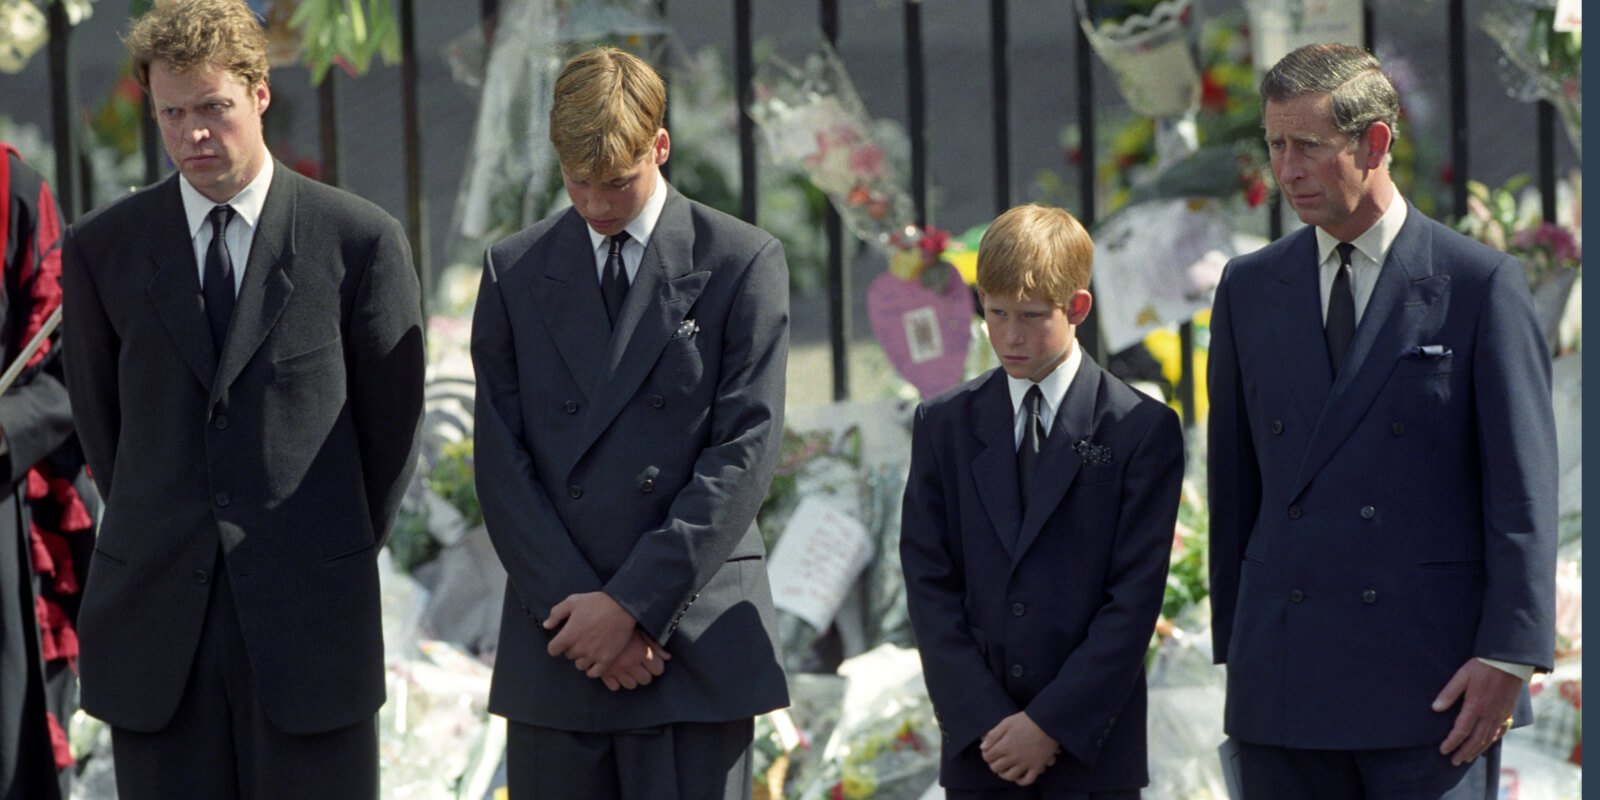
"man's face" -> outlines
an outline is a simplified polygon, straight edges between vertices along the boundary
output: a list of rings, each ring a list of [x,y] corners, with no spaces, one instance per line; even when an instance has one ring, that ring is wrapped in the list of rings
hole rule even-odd
[[[1075,329],[1087,316],[1091,302],[1090,293],[1081,289],[1071,297],[1066,309],[1032,292],[1020,299],[995,295],[984,295],[981,300],[992,346],[1007,374],[1014,378],[1039,381],[1048,376],[1068,357],[1075,342]]]
[[[173,73],[161,59],[149,65],[149,94],[167,152],[181,174],[202,194],[216,203],[227,202],[257,176],[267,157],[263,138],[261,115],[270,103],[270,92],[265,82],[249,88],[229,72],[209,64],[196,66],[182,73]]]
[[[615,175],[575,178],[563,166],[562,175],[566,190],[574,207],[594,231],[605,236],[612,236],[624,230],[638,215],[655,190],[660,174],[660,166],[666,162],[670,149],[670,140],[665,129],[659,129],[650,150],[640,161]]]
[[[1388,147],[1389,129],[1383,122],[1373,123],[1359,141],[1339,132],[1333,122],[1329,95],[1307,95],[1283,101],[1266,101],[1263,120],[1272,170],[1284,197],[1304,223],[1319,227],[1342,241],[1351,241],[1366,231],[1384,211],[1376,203],[1377,184],[1372,175],[1381,166]]]

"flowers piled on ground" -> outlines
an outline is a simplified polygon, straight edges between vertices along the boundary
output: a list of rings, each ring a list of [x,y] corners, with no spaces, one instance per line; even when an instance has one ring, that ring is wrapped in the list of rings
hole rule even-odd
[[[1562,270],[1581,270],[1581,232],[1565,225],[1544,221],[1541,217],[1537,196],[1529,189],[1528,175],[1519,175],[1508,180],[1503,186],[1492,189],[1479,181],[1468,181],[1468,214],[1457,222],[1457,230],[1520,259],[1527,270],[1530,286],[1535,286]]]
[[[825,777],[801,797],[807,800],[817,797],[819,787],[825,800],[913,800],[922,796],[928,787],[928,780],[936,772],[939,756],[938,735],[930,706],[924,697],[921,701],[904,705],[895,712],[874,718],[849,733],[841,751],[842,757],[823,765]]]

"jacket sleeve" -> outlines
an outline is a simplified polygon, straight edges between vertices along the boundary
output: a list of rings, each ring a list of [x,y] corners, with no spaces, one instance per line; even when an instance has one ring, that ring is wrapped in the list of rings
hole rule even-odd
[[[60,306],[62,297],[61,282],[62,240],[59,215],[50,189],[36,173],[16,160],[10,172],[12,212],[10,216],[16,258],[5,266],[10,306],[5,312],[15,337],[6,345],[9,358],[18,358],[23,347],[43,328],[46,321]],[[0,454],[0,473],[9,484],[20,480],[32,467],[63,445],[72,435],[71,410],[59,356],[60,336],[58,329],[31,358],[15,384],[0,397],[0,425],[4,438],[4,452]]]
[[[1183,434],[1176,414],[1162,406],[1128,459],[1114,542],[1104,582],[1104,601],[1091,619],[1082,643],[1072,651],[1053,680],[1028,703],[1027,715],[1066,750],[1092,767],[1139,677],[1165,592],[1184,468]]]
[[[75,229],[69,229],[65,238],[62,275],[64,293],[63,342],[67,388],[77,432],[100,496],[108,503],[112,495],[117,444],[120,434],[121,413],[118,388],[121,341],[104,307],[90,267],[75,235]]]
[[[1239,586],[1241,564],[1259,509],[1262,492],[1261,476],[1250,429],[1229,300],[1231,268],[1226,269],[1216,291],[1210,329],[1208,392],[1209,403],[1207,462],[1209,501],[1209,599],[1211,608],[1214,662],[1226,664]]]
[[[1482,477],[1482,509],[1486,587],[1473,655],[1531,666],[1545,672],[1553,668],[1554,652],[1558,466],[1552,396],[1552,367],[1544,336],[1536,320],[1522,267],[1515,259],[1505,258],[1492,274],[1484,296],[1474,343],[1473,384]]]
[[[958,554],[960,546],[949,522],[951,516],[944,493],[940,467],[923,406],[918,408],[913,425],[910,469],[902,505],[900,551],[909,614],[924,670],[924,678],[941,727],[948,754],[963,751],[1019,708],[988,668],[984,651],[974,635],[965,610],[966,581]]]
[[[775,472],[782,433],[788,339],[788,271],[781,245],[770,237],[745,268],[733,297],[723,342],[722,369],[710,409],[710,444],[696,457],[690,479],[673,500],[664,524],[643,534],[619,569],[604,588],[656,640],[664,644],[675,629],[674,621],[722,565],[753,523]]]
[[[380,548],[386,540],[408,483],[415,469],[421,421],[425,359],[419,288],[403,229],[390,217],[385,228],[375,242],[359,285],[346,332],[346,355],[349,377],[348,394],[361,452],[361,462],[374,533]]]
[[[524,448],[525,430],[511,326],[490,249],[485,256],[485,264],[471,331],[471,351],[476,377],[474,433],[474,466],[477,494],[491,542],[508,573],[509,582],[525,613],[539,622],[547,618],[551,608],[571,594],[599,591],[602,585],[595,572],[577,548],[541,483],[531,454]]]

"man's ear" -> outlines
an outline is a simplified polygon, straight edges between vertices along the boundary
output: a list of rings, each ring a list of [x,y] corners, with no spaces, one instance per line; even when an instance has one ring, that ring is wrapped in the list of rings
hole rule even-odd
[[[255,99],[257,106],[257,115],[263,114],[270,104],[271,94],[267,81],[261,80],[257,85],[252,94]]]
[[[656,137],[652,145],[652,151],[654,158],[654,163],[658,166],[665,164],[667,162],[670,152],[670,136],[665,128],[660,128],[657,132]]]
[[[1375,121],[1369,125],[1367,130],[1363,137],[1366,148],[1364,161],[1366,169],[1375,169],[1383,164],[1393,144],[1393,131],[1387,123],[1380,121]]]
[[[1087,290],[1078,290],[1071,295],[1065,308],[1070,323],[1075,326],[1083,324],[1093,305],[1092,294]]]

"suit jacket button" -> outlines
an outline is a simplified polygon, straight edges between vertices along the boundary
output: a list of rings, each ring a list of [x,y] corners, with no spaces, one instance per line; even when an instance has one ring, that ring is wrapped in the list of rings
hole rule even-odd
[[[1372,604],[1376,602],[1377,595],[1375,590],[1369,589],[1363,592],[1362,599],[1365,604]]]
[[[640,491],[644,493],[651,493],[654,488],[654,480],[647,478],[640,483]]]
[[[1013,664],[1010,669],[1010,673],[1013,677],[1020,678],[1024,675],[1025,671],[1022,665],[1018,664]]]
[[[563,405],[564,411],[569,414],[575,414],[579,409],[578,403],[572,400],[568,400]]]
[[[1026,612],[1026,606],[1022,603],[1014,603],[1011,608],[1011,613],[1016,617],[1022,617]]]
[[[579,499],[583,496],[583,491],[582,487],[575,485],[569,487],[569,496],[573,499]]]
[[[1299,519],[1302,515],[1302,509],[1297,504],[1293,504],[1288,509],[1288,516],[1292,519]]]
[[[226,430],[229,424],[229,418],[225,415],[217,415],[214,419],[213,423],[215,428],[218,430]]]
[[[209,576],[207,571],[203,569],[198,569],[193,572],[193,579],[194,583],[202,585],[206,584],[209,580]]]
[[[225,507],[229,505],[231,501],[229,495],[225,492],[217,492],[214,498],[216,505],[223,507]]]
[[[1405,432],[1405,427],[1403,423],[1397,421],[1392,424],[1391,429],[1394,436],[1402,436]]]
[[[665,401],[663,395],[657,394],[651,397],[649,402],[652,407],[659,409],[664,407]]]
[[[1302,602],[1304,598],[1304,594],[1299,588],[1291,591],[1289,599],[1293,603],[1298,604]]]
[[[1368,505],[1362,507],[1359,512],[1361,517],[1369,520],[1374,518],[1376,513],[1375,507]]]
[[[1284,429],[1284,426],[1281,420],[1274,420],[1271,424],[1271,430],[1274,435],[1281,435]]]

